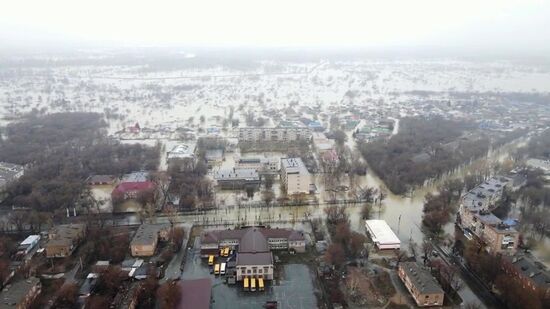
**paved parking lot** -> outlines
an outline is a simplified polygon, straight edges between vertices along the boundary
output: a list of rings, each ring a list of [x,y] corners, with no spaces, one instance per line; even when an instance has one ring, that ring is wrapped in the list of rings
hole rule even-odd
[[[232,308],[263,308],[266,301],[278,300],[278,308],[306,309],[318,307],[313,283],[315,279],[314,275],[307,265],[299,264],[295,264],[279,265],[278,278],[272,282],[267,284],[264,292],[244,292],[240,282],[235,285],[229,285],[223,282],[223,276],[215,276],[209,273],[209,269],[205,261],[200,259],[200,255],[198,249],[194,249],[188,253],[184,271],[182,275],[182,279],[194,279],[208,277],[213,278],[213,287],[212,291],[214,300],[213,309]]]

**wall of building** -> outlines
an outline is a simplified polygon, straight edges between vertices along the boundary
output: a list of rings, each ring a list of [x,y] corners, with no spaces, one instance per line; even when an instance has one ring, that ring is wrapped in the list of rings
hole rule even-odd
[[[236,280],[239,281],[243,280],[245,276],[250,277],[256,277],[254,278],[262,277],[267,280],[273,280],[273,265],[240,265],[236,267],[237,272],[236,276]]]
[[[132,256],[153,256],[155,252],[157,243],[156,241],[152,243],[145,245],[138,245],[132,244],[131,246],[131,250]]]

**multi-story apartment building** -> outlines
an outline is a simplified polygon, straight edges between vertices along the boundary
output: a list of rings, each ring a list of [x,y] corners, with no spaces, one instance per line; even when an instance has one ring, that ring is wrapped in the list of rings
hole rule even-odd
[[[422,268],[415,262],[400,262],[398,269],[398,275],[419,307],[436,306],[442,306],[444,301],[444,292],[435,279],[428,270]]]
[[[484,244],[487,251],[492,254],[501,253],[511,255],[516,252],[519,238],[519,233],[513,227],[509,226],[490,212],[495,208],[495,203],[501,198],[503,191],[510,181],[508,178],[500,177],[493,177],[471,190],[463,196],[459,210],[458,223],[462,228],[467,236],[475,237],[478,241]]]
[[[305,193],[309,193],[311,190],[311,177],[301,158],[282,158],[281,161],[281,168],[280,172],[281,182],[283,188],[288,194]]]
[[[264,142],[291,142],[301,140],[307,140],[311,138],[311,129],[304,127],[294,126],[292,127],[244,127],[238,129],[238,136],[239,142],[261,143]]]

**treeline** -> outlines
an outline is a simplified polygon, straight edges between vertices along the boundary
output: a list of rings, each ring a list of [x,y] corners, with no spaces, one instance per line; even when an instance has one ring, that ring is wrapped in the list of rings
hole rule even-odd
[[[9,125],[5,130],[5,137],[0,142],[0,161],[26,165],[25,175],[8,187],[8,198],[5,203],[40,210],[51,211],[59,208],[72,207],[85,187],[86,178],[94,174],[104,174],[119,175],[142,169],[153,170],[158,166],[159,154],[159,146],[151,147],[140,145],[126,145],[107,139],[104,132],[105,124],[100,114],[92,113],[61,113],[37,117],[31,116],[17,123]]]
[[[465,140],[458,140],[464,131],[473,128],[471,124],[457,121],[447,120],[440,117],[414,117],[401,119],[399,133],[387,141],[379,140],[368,143],[362,143],[357,146],[375,173],[382,178],[392,192],[399,194],[405,193],[410,186],[420,185],[427,179],[439,176],[456,167],[468,160],[485,154],[488,150],[488,140],[483,139],[475,141]]]
[[[463,164],[486,155],[492,145],[498,146],[524,135],[527,131],[519,130],[504,133],[496,138],[490,139],[484,135],[466,138],[464,133],[476,128],[475,124],[444,119],[440,117],[415,117],[401,119],[399,133],[388,140],[378,140],[368,143],[361,143],[357,146],[374,172],[384,181],[391,191],[397,194],[403,194],[412,187],[422,185],[426,180],[439,177]]]

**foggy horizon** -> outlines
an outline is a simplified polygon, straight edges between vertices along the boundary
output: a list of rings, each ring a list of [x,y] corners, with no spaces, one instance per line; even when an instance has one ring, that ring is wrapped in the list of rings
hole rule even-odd
[[[546,1],[485,1],[481,3],[474,1],[447,2],[437,1],[393,1],[389,3],[365,3],[353,1],[317,3],[306,1],[294,4],[290,1],[277,2],[277,4],[260,4],[253,1],[240,0],[227,3],[214,1],[177,3],[165,2],[157,3],[146,1],[137,3],[125,1],[110,4],[104,1],[89,3],[62,1],[43,3],[39,1],[23,1],[6,5],[0,14],[0,38],[3,42],[0,52],[74,51],[80,49],[136,49],[145,48],[172,49],[187,48],[192,50],[205,49],[285,50],[348,51],[401,54],[408,52],[421,55],[458,56],[521,56],[546,55],[550,50],[550,21],[547,17],[550,12],[550,3]]]

